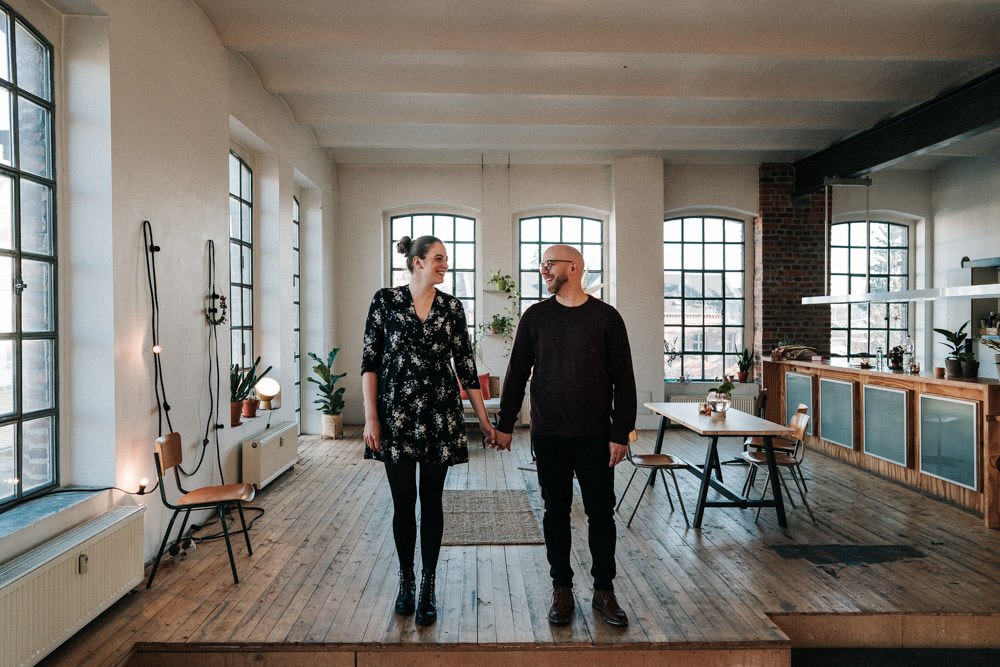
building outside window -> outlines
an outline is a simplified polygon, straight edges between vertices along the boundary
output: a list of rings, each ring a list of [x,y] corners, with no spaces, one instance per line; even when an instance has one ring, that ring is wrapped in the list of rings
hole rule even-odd
[[[54,117],[52,46],[18,15],[0,4],[0,96],[7,111],[0,115],[0,274],[7,276],[0,287],[0,509],[47,491],[58,483],[58,392],[56,219],[53,121]]]
[[[604,225],[602,220],[578,216],[547,215],[519,219],[519,266],[520,312],[522,313],[531,305],[549,297],[540,276],[539,265],[542,255],[552,245],[563,244],[579,249],[584,258],[585,269],[584,288],[588,293],[600,299],[604,298],[604,284],[605,280],[603,234]]]
[[[842,294],[909,290],[909,228],[905,224],[872,221],[867,235],[865,221],[851,221],[832,224],[830,230],[830,294]],[[835,304],[831,306],[831,355],[850,358],[863,353],[875,354],[880,346],[885,354],[892,347],[903,344],[908,330],[908,304],[903,303],[873,303]]]
[[[448,257],[449,269],[445,276],[445,282],[436,288],[459,298],[465,309],[470,338],[475,341],[476,309],[476,264],[475,219],[464,216],[430,213],[394,216],[390,221],[392,243],[390,248],[391,286],[398,286],[408,284],[410,277],[406,267],[406,258],[395,250],[396,243],[405,235],[415,239],[424,235],[432,235],[440,239],[444,245]]]
[[[253,362],[253,324],[254,320],[253,303],[253,206],[252,171],[243,159],[231,151],[229,162],[230,244],[230,301],[229,305],[231,340],[231,362],[242,368],[249,368]]]
[[[301,426],[301,310],[300,287],[301,280],[300,259],[300,204],[297,198],[293,197],[293,211],[292,215],[293,231],[293,245],[292,249],[293,269],[292,281],[293,313],[293,367],[295,375],[294,389],[295,415],[296,422]]]
[[[687,216],[663,221],[664,379],[711,380],[737,372],[736,355],[745,345],[745,279],[745,224],[743,220],[705,216]]]

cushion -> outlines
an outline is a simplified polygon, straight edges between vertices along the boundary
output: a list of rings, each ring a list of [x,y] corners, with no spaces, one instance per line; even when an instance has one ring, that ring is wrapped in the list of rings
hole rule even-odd
[[[488,400],[491,398],[489,390],[489,373],[478,374],[478,378],[483,400]],[[460,391],[462,400],[468,400],[467,394],[460,381],[459,380]]]

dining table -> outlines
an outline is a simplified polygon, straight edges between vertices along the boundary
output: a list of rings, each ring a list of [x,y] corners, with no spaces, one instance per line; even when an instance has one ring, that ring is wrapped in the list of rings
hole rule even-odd
[[[706,438],[708,442],[704,466],[698,466],[688,463],[686,469],[701,480],[696,509],[692,526],[700,529],[705,507],[774,507],[779,525],[786,528],[787,522],[772,441],[774,437],[795,438],[795,431],[787,426],[769,421],[733,408],[720,412],[702,413],[699,403],[665,402],[646,402],[644,406],[661,417],[654,449],[655,454],[661,453],[665,431],[671,423],[676,423]],[[719,469],[718,441],[720,437],[745,437],[759,436],[764,444],[765,457],[770,474],[771,498],[765,498],[766,492],[758,500],[737,494],[712,477],[712,472]],[[708,500],[708,493],[710,486],[723,496],[726,500]]]

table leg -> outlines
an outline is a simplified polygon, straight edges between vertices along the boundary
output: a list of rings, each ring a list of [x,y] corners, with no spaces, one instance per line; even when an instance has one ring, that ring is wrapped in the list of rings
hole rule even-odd
[[[693,528],[700,528],[704,512],[713,467],[718,464],[718,455],[717,450],[718,436],[712,436],[706,457],[705,463],[702,469],[701,482],[695,514],[692,524]]]
[[[779,525],[783,527],[787,527],[787,521],[784,509],[783,498],[783,493],[781,489],[781,481],[778,476],[779,472],[776,465],[771,436],[763,436],[765,450],[772,490],[772,494],[775,501],[775,505],[776,513]]]
[[[668,421],[666,417],[662,416],[659,424],[657,436],[654,448],[654,454],[658,454],[661,453],[663,438]],[[648,484],[651,488],[654,484],[655,476],[651,475],[648,481]]]

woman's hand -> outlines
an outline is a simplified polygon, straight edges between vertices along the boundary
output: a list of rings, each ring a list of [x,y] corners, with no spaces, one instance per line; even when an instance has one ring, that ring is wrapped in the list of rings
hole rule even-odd
[[[376,419],[366,419],[364,428],[363,437],[364,442],[367,447],[377,453],[381,453],[381,433],[380,422]]]
[[[479,426],[484,438],[484,443],[491,448],[496,448],[496,432],[492,425],[488,422],[480,422]]]

